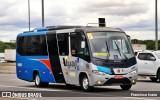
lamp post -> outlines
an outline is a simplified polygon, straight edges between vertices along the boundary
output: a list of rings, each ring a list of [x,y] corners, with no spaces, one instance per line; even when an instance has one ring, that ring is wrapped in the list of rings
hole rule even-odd
[[[28,0],[28,16],[29,24],[28,22],[29,26],[29,32],[30,30],[30,0]]]
[[[42,0],[42,27],[44,27],[44,0]]]
[[[157,7],[157,0],[155,0],[155,50],[158,50],[158,20]]]

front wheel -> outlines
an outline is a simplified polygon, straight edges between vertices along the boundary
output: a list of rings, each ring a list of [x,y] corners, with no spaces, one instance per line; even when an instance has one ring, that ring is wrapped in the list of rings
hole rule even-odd
[[[131,85],[121,85],[119,86],[123,89],[121,90],[128,90],[133,86]]]
[[[94,87],[89,86],[89,80],[87,76],[85,75],[81,77],[80,81],[80,85],[83,90],[87,92],[88,91],[89,91]]]
[[[38,87],[45,87],[49,85],[49,83],[47,82],[41,82],[40,76],[41,75],[37,74],[35,76],[35,85]]]

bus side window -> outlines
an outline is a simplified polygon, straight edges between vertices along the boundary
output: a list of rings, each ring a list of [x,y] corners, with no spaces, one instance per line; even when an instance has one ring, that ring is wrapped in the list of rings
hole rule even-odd
[[[69,33],[59,33],[61,34],[57,34],[58,41],[59,51],[59,55],[60,55],[64,56],[69,55],[69,51],[68,38]]]
[[[40,51],[39,49],[40,55],[47,55],[48,53],[47,52],[47,48],[46,39],[45,35],[41,35],[40,38],[40,43],[39,41],[40,47]]]
[[[89,59],[89,52],[87,42],[85,37],[84,34],[80,33],[71,33],[70,37],[71,41],[71,55],[77,57],[81,58],[87,61],[89,61],[90,57]],[[81,42],[84,41],[85,41],[86,45],[85,43],[85,48],[81,48]]]
[[[18,46],[17,50],[20,55],[26,55],[26,48],[27,40],[26,42],[27,38],[28,37],[18,37],[17,40],[17,48]]]
[[[76,33],[71,33],[70,38],[71,42],[70,40],[71,44],[71,55],[76,56],[77,56],[77,49],[78,51],[77,42],[77,38],[78,38]]]
[[[27,55],[33,55],[38,56],[39,54],[39,46],[40,36],[28,36],[27,39]]]

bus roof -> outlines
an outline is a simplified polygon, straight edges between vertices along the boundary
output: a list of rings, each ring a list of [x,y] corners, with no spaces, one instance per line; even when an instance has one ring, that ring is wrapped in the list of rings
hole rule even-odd
[[[108,31],[121,32],[125,32],[119,28],[104,27],[100,27],[88,26],[73,26],[61,25],[59,26],[50,26],[38,28],[36,28],[31,31],[25,31],[17,36],[21,36],[34,35],[32,34],[37,35],[42,35],[46,33],[48,31],[58,30],[71,29],[81,29],[86,31],[87,32],[102,31]]]
[[[49,29],[47,30],[56,30],[69,29],[82,29],[88,31],[86,32],[91,31],[122,31],[122,32],[124,31],[118,28],[105,27],[101,27],[89,26],[47,26],[49,27],[45,27]]]

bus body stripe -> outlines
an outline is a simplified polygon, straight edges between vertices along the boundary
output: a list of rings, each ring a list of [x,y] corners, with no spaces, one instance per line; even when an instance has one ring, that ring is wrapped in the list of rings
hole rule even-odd
[[[51,65],[49,59],[43,59],[39,61],[43,63],[44,63],[48,68],[52,73],[52,70]]]

